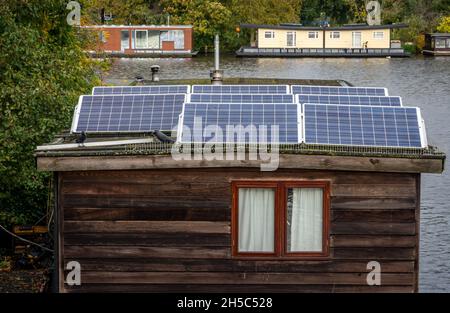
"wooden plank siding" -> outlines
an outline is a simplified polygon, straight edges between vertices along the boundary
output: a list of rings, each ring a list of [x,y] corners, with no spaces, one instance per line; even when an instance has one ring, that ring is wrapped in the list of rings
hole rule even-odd
[[[256,169],[234,168],[212,169],[171,169],[128,171],[79,171],[58,173],[59,190],[60,264],[60,287],[63,292],[254,292],[417,292],[419,192],[420,174],[284,169],[269,173]],[[330,257],[324,260],[272,259],[243,260],[231,257],[231,182],[236,180],[326,180],[331,182],[330,239]],[[73,260],[80,262],[82,285],[70,287],[63,283],[64,265]],[[370,260],[381,262],[381,286],[371,287],[366,284],[367,264]]]

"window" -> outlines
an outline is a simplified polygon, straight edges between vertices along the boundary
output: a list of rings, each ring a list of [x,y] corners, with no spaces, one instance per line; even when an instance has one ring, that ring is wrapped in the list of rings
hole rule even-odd
[[[296,32],[287,32],[287,45],[288,47],[292,47],[296,46]]]
[[[233,196],[232,223],[232,250],[235,257],[302,258],[319,258],[328,256],[329,183],[324,181],[302,182],[249,182],[232,182]]]
[[[265,31],[264,35],[266,39],[271,39],[275,38],[275,32],[271,31]]]
[[[99,38],[100,42],[105,43],[107,42],[108,37],[109,37],[107,32],[103,31],[100,31],[99,34]]]
[[[373,38],[376,39],[384,39],[384,32],[378,31],[374,32],[373,33]]]
[[[446,40],[444,39],[436,38],[435,43],[436,41],[436,48],[440,49],[441,48],[446,48]]]
[[[147,32],[146,30],[137,30],[135,31],[136,41],[136,48],[139,49],[144,49],[148,47],[148,43]]]
[[[121,50],[129,49],[130,48],[129,43],[129,30],[122,30],[121,33]]]
[[[319,33],[316,31],[311,31],[313,32],[308,32],[308,38],[311,39],[315,39],[319,38]]]
[[[330,38],[333,39],[340,39],[340,32],[330,32]]]

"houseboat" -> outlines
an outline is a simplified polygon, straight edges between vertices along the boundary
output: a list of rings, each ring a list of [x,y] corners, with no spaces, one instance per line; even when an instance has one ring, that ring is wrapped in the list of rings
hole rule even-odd
[[[159,57],[163,56],[190,57],[197,54],[193,49],[193,27],[189,25],[130,25],[126,26],[122,25],[93,25],[91,26],[82,26],[82,28],[92,30],[98,33],[99,39],[96,47],[89,51],[92,55],[126,57]]]
[[[450,56],[450,33],[429,33],[425,35],[425,46],[422,52],[426,55],[443,56]]]
[[[379,107],[386,112],[376,116],[383,121],[375,124],[351,123],[355,129],[350,130],[350,120],[380,109],[369,107],[349,116],[349,106],[343,108],[339,130],[310,128],[310,122],[326,122],[315,112],[306,127],[302,119],[309,114],[302,105],[303,114],[275,114],[281,110],[295,111],[301,107],[290,84],[311,85],[295,87],[304,93],[322,90],[329,94],[355,94],[359,89],[342,90],[338,81],[276,80],[267,85],[266,80],[239,79],[239,85],[215,86],[209,85],[187,86],[155,85],[120,88],[109,87],[96,88],[91,96],[84,96],[75,110],[71,132],[60,134],[52,143],[36,148],[38,170],[55,173],[55,203],[57,287],[59,292],[407,292],[418,292],[421,173],[442,173],[446,156],[427,143],[418,109]],[[189,106],[198,105],[195,111],[217,119],[218,112],[232,106],[216,102],[229,101],[241,107],[240,114],[253,105],[266,108],[263,115],[256,111],[252,116],[278,116],[281,124],[289,123],[295,126],[279,132],[291,144],[259,144],[259,148],[278,153],[278,167],[261,171],[268,158],[252,158],[252,145],[237,146],[216,144],[211,152],[244,152],[244,158],[201,157],[206,146],[201,139],[191,145],[182,126],[171,138],[149,130],[147,123],[154,117],[160,122],[163,115],[174,111],[154,109],[167,97],[172,105],[177,98],[156,93],[186,93],[186,101],[210,101],[208,110],[197,110],[205,105],[183,103],[179,120],[189,124]],[[345,143],[311,144],[319,136],[350,136],[354,130],[353,140],[375,140],[375,133],[390,133],[381,136],[379,146],[368,146]],[[103,107],[90,108],[94,96],[109,98]],[[309,129],[318,133],[302,143],[296,136]],[[385,140],[413,142],[414,147],[396,147]],[[364,90],[367,94],[387,96],[386,88]],[[72,264],[79,264],[79,283],[73,283]],[[148,96],[153,106],[149,111],[142,106]],[[358,135],[365,126],[370,134],[367,138]],[[134,115],[146,112],[146,124]],[[264,101],[268,104],[241,104],[245,101]],[[393,122],[395,110],[399,110],[398,121]],[[275,108],[272,101],[286,101]],[[393,136],[398,127],[406,129]],[[137,91],[155,95],[136,95]],[[234,90],[242,93],[227,96]],[[215,96],[203,92],[220,92]],[[322,112],[326,105],[316,107]]]
[[[246,57],[404,57],[411,56],[398,43],[398,41],[391,41],[391,33],[393,29],[405,28],[409,26],[402,24],[380,25],[371,26],[363,24],[349,25],[333,27],[326,27],[306,26],[291,24],[270,25],[242,24],[241,29],[250,29],[251,41],[250,46],[242,47],[236,52],[237,56]]]

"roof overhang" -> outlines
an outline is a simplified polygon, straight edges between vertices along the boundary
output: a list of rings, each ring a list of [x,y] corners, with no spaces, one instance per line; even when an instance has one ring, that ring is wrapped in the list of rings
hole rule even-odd
[[[93,29],[106,29],[111,28],[132,29],[141,29],[139,28],[146,29],[163,29],[184,28],[193,28],[193,26],[191,25],[83,25],[85,26],[80,26],[80,28]]]
[[[272,161],[249,160],[248,155],[245,160],[216,160],[212,161],[191,159],[187,160],[177,160],[171,155],[124,155],[118,156],[100,155],[98,156],[37,156],[37,166],[39,171],[51,171],[55,172],[78,171],[119,170],[171,169],[202,168],[261,168],[263,164],[267,164]],[[345,171],[383,172],[402,173],[443,173],[445,158],[419,158],[415,159],[405,158],[375,157],[339,156],[323,155],[317,155],[279,154],[277,168],[288,169],[340,170]]]
[[[369,25],[358,25],[336,26],[330,27],[308,26],[282,25],[253,24],[252,24],[240,24],[240,28],[257,29],[271,29],[294,30],[300,30],[298,31],[305,30],[305,31],[312,30],[327,30],[334,31],[357,30],[367,30],[388,29],[395,29],[406,28],[409,26],[406,24],[398,24],[376,25],[371,26]]]

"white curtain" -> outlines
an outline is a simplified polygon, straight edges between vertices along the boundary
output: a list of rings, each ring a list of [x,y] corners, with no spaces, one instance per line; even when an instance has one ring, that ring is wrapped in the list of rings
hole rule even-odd
[[[274,252],[274,220],[275,198],[275,190],[267,188],[240,188],[238,197],[239,201],[238,224],[239,231],[238,238],[238,248],[239,252]]]
[[[318,252],[322,251],[323,219],[323,190],[319,188],[291,188],[288,193],[293,196],[288,197],[288,225],[289,226],[288,230],[288,252]]]

